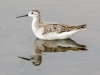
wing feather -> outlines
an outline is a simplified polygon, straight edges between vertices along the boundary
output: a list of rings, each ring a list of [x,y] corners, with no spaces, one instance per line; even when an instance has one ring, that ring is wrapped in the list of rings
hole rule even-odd
[[[67,32],[77,29],[81,29],[87,25],[85,23],[84,25],[72,26],[63,24],[59,24],[55,23],[45,22],[44,24],[44,22],[39,25],[41,26],[45,29],[44,30],[43,34],[52,33],[50,32],[55,32],[60,33]]]

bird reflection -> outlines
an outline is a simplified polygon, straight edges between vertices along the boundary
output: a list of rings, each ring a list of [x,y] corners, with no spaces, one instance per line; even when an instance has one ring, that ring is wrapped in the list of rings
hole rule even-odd
[[[42,52],[65,52],[69,50],[78,51],[83,50],[87,50],[85,45],[81,45],[72,40],[73,39],[67,38],[69,39],[57,40],[46,40],[36,39],[33,45],[33,56],[31,58],[27,58],[18,56],[19,58],[30,61],[31,62],[36,66],[39,66],[41,64],[42,60]]]

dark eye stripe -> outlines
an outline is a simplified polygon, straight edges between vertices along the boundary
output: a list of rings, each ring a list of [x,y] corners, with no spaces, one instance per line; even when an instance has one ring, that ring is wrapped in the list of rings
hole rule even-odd
[[[33,13],[34,12],[30,13],[33,14]]]

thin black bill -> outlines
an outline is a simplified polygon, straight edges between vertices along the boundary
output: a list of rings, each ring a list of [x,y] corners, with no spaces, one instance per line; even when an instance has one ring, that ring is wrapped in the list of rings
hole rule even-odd
[[[28,16],[28,14],[25,15],[16,17],[17,18],[24,17]]]

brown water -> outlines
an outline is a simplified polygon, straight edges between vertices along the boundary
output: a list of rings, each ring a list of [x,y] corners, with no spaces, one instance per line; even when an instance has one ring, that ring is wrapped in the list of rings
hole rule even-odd
[[[100,42],[100,35],[99,37],[100,31],[100,22],[100,1],[98,0],[74,0],[76,1],[70,0],[40,0],[42,1],[34,0],[11,0],[7,1],[5,0],[1,0],[0,3],[0,75],[100,75],[100,46],[99,48]],[[32,18],[28,17],[24,18],[16,19],[16,16],[27,14],[30,10],[34,10],[32,9],[38,9],[41,13],[41,17],[42,21],[54,22],[63,23],[71,25],[87,24],[87,29],[84,31],[78,33],[71,37],[71,39],[69,40],[50,41],[46,41],[36,40],[36,38],[33,33],[31,29],[31,24]],[[38,64],[37,66],[34,64]]]

